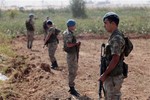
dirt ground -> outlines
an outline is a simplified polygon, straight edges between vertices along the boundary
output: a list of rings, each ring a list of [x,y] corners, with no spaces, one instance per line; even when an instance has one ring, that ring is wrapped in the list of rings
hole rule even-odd
[[[11,87],[13,87],[12,92],[16,93],[17,95],[13,97],[15,98],[9,100],[71,100],[68,91],[69,90],[68,85],[67,77],[68,73],[66,59],[66,53],[62,50],[63,46],[62,40],[61,39],[57,49],[56,56],[56,57],[58,61],[59,69],[57,70],[49,70],[51,69],[46,70],[42,67],[45,64],[50,64],[47,47],[43,48],[43,35],[38,35],[40,36],[36,36],[33,44],[33,48],[32,50],[28,50],[26,46],[26,37],[24,36],[19,37],[11,42],[15,51],[21,56],[26,56],[27,70],[24,76],[18,81],[11,83]],[[130,64],[129,65],[129,74],[127,79],[125,79],[122,88],[122,100],[150,100],[150,66],[149,68],[150,62],[150,39],[144,39],[140,38],[142,39],[131,39],[134,45],[134,49],[128,58],[125,59],[126,63]],[[99,84],[98,81],[99,75],[100,53],[100,47],[102,43],[106,43],[108,39],[96,39],[80,38],[79,41],[81,41],[81,47],[80,51],[79,64],[78,75],[75,81],[76,82],[76,86],[77,90],[82,94],[81,100],[98,100],[98,88]]]

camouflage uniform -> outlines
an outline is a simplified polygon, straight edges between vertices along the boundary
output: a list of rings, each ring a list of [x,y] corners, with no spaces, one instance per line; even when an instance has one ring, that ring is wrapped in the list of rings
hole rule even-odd
[[[48,43],[48,50],[51,63],[52,62],[56,61],[55,54],[57,47],[57,40],[56,42],[50,43]]]
[[[55,56],[56,48],[57,50],[58,42],[57,37],[58,33],[55,33],[55,28],[54,27],[50,27],[48,30],[48,35],[46,36],[50,35],[50,37],[47,42],[48,47],[48,51],[51,63],[52,63],[52,66],[54,66],[58,67],[58,65],[56,65],[57,64]],[[55,61],[55,64],[54,63]]]
[[[69,52],[67,52],[67,61],[69,74],[68,78],[69,82],[70,83],[68,83],[70,87],[74,87],[75,85],[74,81],[77,75],[78,65],[77,58],[77,54],[76,47],[71,47]],[[63,35],[64,41],[64,47],[66,47],[67,43],[76,43],[76,38],[72,32],[67,29],[68,30],[64,31]]]
[[[123,61],[121,60],[120,59],[118,64],[112,71],[109,75],[107,79],[104,82],[105,98],[105,100],[120,100],[121,98],[121,92],[120,90],[122,86],[123,80],[123,76],[122,71],[123,71],[122,67],[123,65]],[[115,30],[112,34],[109,39],[108,44],[110,47],[111,55],[110,53],[111,57],[113,54],[117,54],[117,55],[121,56],[122,53],[124,48],[125,42],[122,36],[123,34],[121,33],[117,30]],[[109,62],[108,63],[109,65]]]
[[[30,50],[32,47],[32,46],[34,38],[34,30],[35,32],[34,25],[34,21],[32,19],[28,19],[27,21],[26,19],[26,24],[27,34],[27,46]],[[30,23],[30,25],[28,24],[27,23]]]

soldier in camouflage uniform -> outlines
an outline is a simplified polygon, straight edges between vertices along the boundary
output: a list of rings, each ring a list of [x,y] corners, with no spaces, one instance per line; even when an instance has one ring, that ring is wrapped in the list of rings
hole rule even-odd
[[[76,27],[76,25],[75,27],[76,23],[73,19],[69,19],[67,22],[67,27],[69,28],[65,30],[67,31],[64,31],[63,35],[64,43],[64,51],[68,52],[67,53],[67,59],[68,69],[69,73],[68,78],[69,81],[68,84],[70,88],[69,93],[70,91],[70,95],[71,94],[78,97],[79,96],[81,95],[76,91],[74,87],[75,85],[74,81],[77,75],[78,65],[78,57],[80,42],[78,42],[77,43],[76,38],[74,34],[74,31]]]
[[[58,45],[58,38],[57,37],[60,31],[61,30],[59,30],[54,27],[53,28],[53,24],[51,20],[48,20],[47,23],[47,25],[49,29],[48,28],[48,33],[45,39],[45,41],[44,45],[47,45],[48,46],[48,50],[51,63],[51,68],[53,69],[57,69],[58,67],[57,61],[55,57],[55,53]]]
[[[25,25],[26,23],[27,35],[27,47],[28,49],[32,49],[32,47],[34,36],[35,27],[34,24],[34,14],[30,13],[32,14],[29,14],[29,18],[30,19],[26,20]]]
[[[104,26],[107,32],[111,33],[111,35],[108,41],[108,43],[105,50],[105,55],[107,58],[107,68],[105,72],[101,75],[99,80],[103,82],[105,93],[105,100],[121,100],[121,92],[120,90],[122,86],[123,80],[123,60],[124,58],[122,54],[123,54],[123,52],[125,44],[125,40],[123,38],[123,34],[118,30],[119,18],[117,14],[113,12],[109,12],[105,14],[103,18]]]

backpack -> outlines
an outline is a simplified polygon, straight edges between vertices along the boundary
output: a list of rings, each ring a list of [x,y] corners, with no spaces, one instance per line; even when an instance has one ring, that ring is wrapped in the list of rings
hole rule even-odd
[[[123,37],[125,41],[125,47],[123,52],[125,57],[126,57],[130,54],[133,49],[133,45],[129,38],[125,36],[123,36]],[[128,76],[128,63],[127,65],[124,61],[123,63],[123,67],[122,65],[124,78],[127,78]]]
[[[25,24],[26,24],[26,26],[27,30],[32,31],[34,31],[33,25],[31,24],[31,20],[27,20]]]
[[[130,54],[133,49],[133,45],[129,38],[125,36],[124,35],[125,44],[124,53],[125,58],[126,57]]]

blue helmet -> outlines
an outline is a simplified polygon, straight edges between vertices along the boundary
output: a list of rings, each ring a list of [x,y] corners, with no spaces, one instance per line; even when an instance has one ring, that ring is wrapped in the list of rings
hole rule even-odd
[[[47,20],[46,24],[47,22],[47,25],[52,25],[53,24],[51,20]]]
[[[35,14],[31,13],[29,15],[30,19],[32,17],[34,17],[34,15]]]
[[[106,18],[107,19],[110,21],[114,21],[118,26],[119,22],[119,17],[116,13],[112,12],[109,12],[105,14],[103,18],[103,20],[104,22]]]
[[[67,26],[69,27],[77,25],[76,24],[76,23],[74,19],[69,19],[67,22]]]

